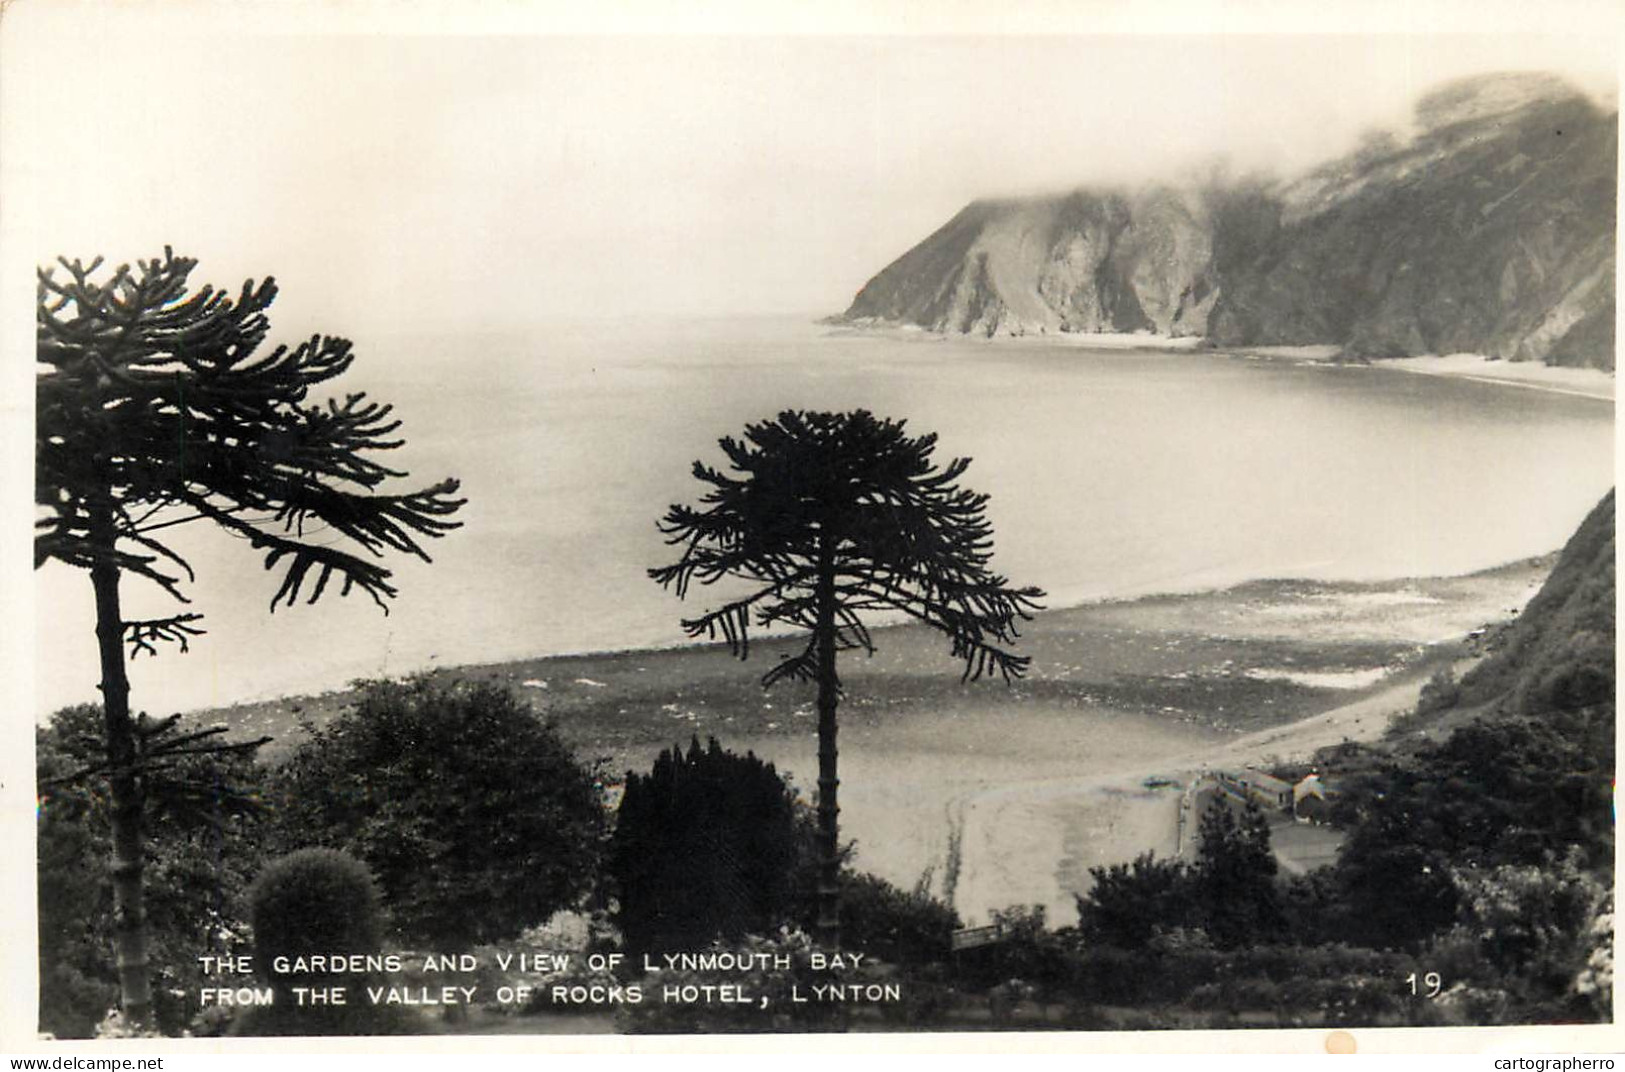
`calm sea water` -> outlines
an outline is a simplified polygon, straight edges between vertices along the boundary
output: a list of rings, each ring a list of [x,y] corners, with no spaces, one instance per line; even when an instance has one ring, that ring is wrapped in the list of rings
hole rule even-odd
[[[1613,404],[1581,398],[1387,371],[1266,364],[1205,354],[1093,351],[1038,342],[851,336],[803,322],[769,321],[562,325],[524,335],[357,339],[361,356],[350,385],[395,403],[409,443],[394,459],[423,481],[458,475],[469,499],[464,528],[432,546],[434,564],[398,561],[399,598],[386,618],[364,596],[266,613],[275,582],[244,543],[211,532],[174,530],[200,576],[190,589],[210,631],[188,654],[141,660],[133,671],[136,705],[156,713],[338,686],[355,677],[542,654],[679,643],[683,607],[643,572],[671,556],[654,527],[665,507],[701,490],[688,471],[694,458],[720,461],[716,439],[785,408],[867,408],[940,435],[939,457],[973,457],[965,483],[991,494],[999,568],[1017,582],[1046,588],[1052,605],[1156,591],[1188,590],[1262,577],[1353,579],[1460,573],[1557,548],[1613,481]],[[94,698],[96,674],[89,579],[54,566],[38,573],[36,710]],[[131,615],[169,614],[166,600],[126,581]]]

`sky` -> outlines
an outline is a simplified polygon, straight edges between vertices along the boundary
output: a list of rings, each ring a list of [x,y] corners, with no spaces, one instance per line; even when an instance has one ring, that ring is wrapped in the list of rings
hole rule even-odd
[[[408,20],[421,5],[366,4],[369,18],[279,23],[241,18],[244,6],[181,4],[170,9],[21,0],[0,43],[9,234],[41,264],[60,254],[122,261],[158,253],[166,243],[202,262],[197,278],[227,283],[274,273],[283,287],[275,323],[288,331],[520,330],[552,317],[837,313],[868,278],[978,196],[1190,175],[1216,164],[1288,175],[1350,148],[1364,131],[1403,126],[1418,95],[1452,77],[1498,69],[1556,69],[1589,91],[1612,98],[1616,42],[1608,35],[1257,34],[887,33],[717,36],[686,34],[585,35],[541,5],[520,26]],[[693,19],[684,30],[730,25]]]

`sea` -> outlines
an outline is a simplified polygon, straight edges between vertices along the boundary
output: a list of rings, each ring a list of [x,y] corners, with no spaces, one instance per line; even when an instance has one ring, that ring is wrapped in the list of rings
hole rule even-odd
[[[1052,338],[948,338],[913,332],[856,332],[798,318],[669,321],[606,319],[542,324],[521,332],[358,336],[356,367],[335,386],[393,403],[405,444],[387,457],[410,487],[455,475],[463,484],[462,528],[426,546],[433,562],[392,558],[399,594],[385,613],[362,594],[270,610],[277,581],[246,542],[193,524],[168,530],[195,571],[184,609],[139,580],[124,581],[128,617],[201,611],[206,635],[132,664],[133,705],[156,714],[339,688],[354,679],[535,656],[685,643],[678,620],[708,605],[709,592],[696,588],[685,605],[646,574],[677,555],[655,528],[666,507],[701,495],[692,463],[724,464],[717,440],[787,409],[866,409],[938,436],[937,458],[972,458],[962,483],[989,494],[996,567],[1016,583],[1044,588],[1049,606],[1218,587],[1258,578],[1376,579],[1465,573],[1557,549],[1614,481],[1612,401],[1367,367],[1257,360],[1212,352],[1090,347]],[[36,716],[98,695],[89,577],[54,564],[35,572]]]

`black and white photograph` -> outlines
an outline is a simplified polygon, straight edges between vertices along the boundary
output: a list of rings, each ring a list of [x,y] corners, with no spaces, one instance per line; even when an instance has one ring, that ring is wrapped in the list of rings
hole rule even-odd
[[[1106,3],[1048,21],[892,3],[865,15],[600,18],[559,5],[12,2],[0,6],[6,565],[8,976],[5,1049],[47,1053],[81,1041],[213,1039],[221,1049],[316,1037],[532,1038],[540,1051],[578,1039],[943,1035],[1161,1044],[1197,1031],[1225,1052],[1345,1052],[1383,1040],[1470,1051],[1477,1028],[1546,1030],[1570,1051],[1614,1049],[1616,654],[1614,541],[1618,18],[1575,4],[1572,19],[1475,24],[1466,5],[1435,5],[1388,24],[1341,4],[1273,24],[1217,4],[1151,13]]]

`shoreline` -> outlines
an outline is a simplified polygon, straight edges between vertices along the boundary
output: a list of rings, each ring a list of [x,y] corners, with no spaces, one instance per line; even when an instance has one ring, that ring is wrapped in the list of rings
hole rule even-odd
[[[1125,609],[1181,604],[1202,600],[1231,601],[1269,599],[1289,591],[1312,590],[1321,595],[1342,594],[1353,598],[1421,585],[1462,585],[1520,574],[1547,573],[1555,562],[1560,550],[1543,553],[1457,574],[1399,576],[1380,579],[1321,579],[1279,576],[1217,582],[1187,587],[1150,589],[1071,600],[1041,609],[1020,629],[1025,638],[1035,627],[1060,624],[1075,616]],[[679,640],[669,644],[598,648],[539,654],[495,661],[424,666],[384,676],[391,681],[422,675],[501,675],[515,668],[567,662],[597,663],[641,658],[708,657],[727,654],[723,641]],[[318,703],[353,693],[353,683],[332,688],[258,696],[180,712],[186,718],[200,718],[270,705]],[[928,635],[927,628],[904,621],[873,626],[871,631],[880,639],[900,631]],[[795,633],[752,633],[752,646],[764,648],[794,638]],[[1449,634],[1426,637],[1424,643],[1445,643],[1460,637]],[[747,668],[766,663],[758,659],[743,665]],[[40,720],[54,712],[41,712]]]
[[[869,320],[848,322],[830,318],[816,322],[830,333],[855,337],[870,336],[925,342],[958,340],[1004,344],[1021,343],[1067,348],[1150,353],[1200,353],[1281,364],[1382,369],[1417,375],[1469,380],[1492,385],[1613,402],[1616,396],[1613,371],[1587,367],[1555,366],[1536,361],[1514,361],[1470,353],[1434,354],[1391,358],[1343,359],[1341,344],[1229,346],[1214,344],[1204,336],[1165,336],[1148,333],[1100,333],[1027,331],[1019,334],[997,333],[991,336],[934,332],[917,325]]]
[[[1198,750],[1108,772],[1007,786],[972,793],[954,802],[955,838],[965,848],[966,874],[955,875],[956,908],[969,925],[987,921],[993,912],[1017,903],[1041,903],[1051,924],[1076,922],[1075,898],[1089,890],[1089,868],[1130,862],[1145,851],[1163,859],[1192,859],[1194,848],[1184,809],[1188,797],[1216,769],[1256,768],[1306,762],[1321,749],[1349,742],[1371,744],[1385,739],[1394,723],[1413,711],[1430,673],[1419,667],[1385,682],[1375,691],[1317,715],[1251,733]],[[1297,829],[1276,815],[1270,823],[1278,842],[1289,839],[1296,844],[1276,847],[1280,866],[1296,874],[1329,861],[1342,835],[1326,828]],[[1040,859],[1053,859],[1053,886],[1010,878]],[[1058,839],[1034,831],[1047,820],[1064,826]],[[1457,677],[1477,657],[1450,660]]]
[[[1548,571],[1560,552],[1555,550],[1454,574],[1396,576],[1376,579],[1322,579],[1306,577],[1276,576],[1206,581],[1187,586],[1134,588],[1114,594],[1067,598],[1038,612],[1021,630],[1024,636],[1035,624],[1104,609],[1201,599],[1240,598],[1310,587],[1325,592],[1342,592],[1354,596],[1408,585],[1461,584],[1532,569]],[[425,665],[381,675],[388,680],[399,680],[418,675],[467,675],[555,661],[591,661],[623,659],[639,656],[706,655],[726,649],[723,642],[681,639],[665,644],[593,648],[535,654],[492,661]],[[184,718],[197,719],[271,705],[319,704],[352,693],[354,680],[372,680],[373,675],[351,678],[341,684],[298,691],[266,693],[178,711]],[[889,622],[871,627],[874,633],[883,637],[895,630],[924,629],[906,622]],[[771,644],[795,636],[791,633],[752,633],[752,644]],[[35,712],[36,725],[44,725],[63,706]],[[95,703],[90,697],[74,702]],[[1450,638],[1442,636],[1429,639],[1442,641]]]
[[[1379,737],[1393,715],[1407,711],[1433,669],[1469,656],[1468,635],[1511,619],[1550,573],[1555,554],[1452,577],[1350,582],[1259,580],[1203,593],[1154,595],[1046,611],[1025,626],[1019,648],[1034,661],[1024,679],[964,686],[943,640],[921,626],[878,629],[872,659],[849,653],[840,666],[846,691],[840,710],[843,836],[857,844],[854,866],[906,889],[922,884],[938,897],[950,896],[967,925],[1011,904],[1044,904],[1056,924],[1070,919],[1076,894],[1087,889],[1090,868],[1173,851],[1177,793],[1145,787],[1146,776],[1306,750],[1347,737]],[[797,683],[763,690],[760,674],[800,642],[762,639],[743,663],[715,644],[540,658],[434,670],[440,680],[507,684],[552,721],[583,763],[602,757],[605,781],[647,768],[661,750],[714,736],[728,750],[773,762],[809,803],[818,760],[813,690]],[[301,741],[303,720],[319,725],[349,706],[350,689],[216,709],[203,716],[245,735],[271,735],[262,761],[276,763]]]
[[[1288,364],[1364,368],[1451,379],[1460,379],[1500,386],[1612,402],[1616,398],[1614,374],[1610,371],[1586,367],[1555,366],[1533,361],[1511,361],[1470,353],[1347,360],[1340,358],[1341,347],[1336,345],[1287,346],[1214,348],[1209,352],[1247,359]]]
[[[1529,362],[1504,362],[1476,355],[1429,355],[1386,360],[1379,366],[1411,374],[1460,378],[1484,383],[1613,402],[1616,397],[1613,373],[1597,369],[1550,366]]]
[[[814,322],[829,336],[860,338],[870,337],[912,342],[931,343],[958,341],[1005,344],[1022,343],[1068,348],[1161,353],[1197,352],[1210,348],[1204,336],[1168,336],[1147,332],[1086,332],[1026,330],[1020,333],[996,332],[992,335],[936,332],[915,324],[875,320],[843,321],[833,317]]]

